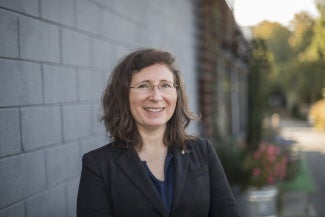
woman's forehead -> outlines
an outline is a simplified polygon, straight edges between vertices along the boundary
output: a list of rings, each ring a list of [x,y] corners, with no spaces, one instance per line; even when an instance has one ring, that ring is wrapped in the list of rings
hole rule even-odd
[[[154,65],[146,67],[139,71],[133,74],[131,81],[134,82],[139,82],[148,81],[152,82],[169,81],[174,81],[174,76],[170,69],[165,65],[163,64],[154,64]]]

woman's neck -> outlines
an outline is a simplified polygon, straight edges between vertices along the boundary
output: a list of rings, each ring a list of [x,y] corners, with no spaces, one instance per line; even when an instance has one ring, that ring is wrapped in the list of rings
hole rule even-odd
[[[138,151],[139,156],[142,161],[146,161],[149,167],[152,172],[155,171],[154,173],[156,177],[160,177],[161,180],[163,180],[163,171],[165,158],[168,151],[168,147],[164,144],[163,139],[164,135],[164,131],[152,131],[148,133],[148,131],[140,131],[140,134],[142,138],[143,144],[141,150]],[[160,169],[158,171],[157,169],[158,165]]]
[[[161,150],[166,148],[166,144],[164,144],[163,140],[165,131],[166,130],[161,128],[157,130],[147,131],[149,130],[139,130],[140,136],[142,137],[143,145],[143,149],[152,150]]]

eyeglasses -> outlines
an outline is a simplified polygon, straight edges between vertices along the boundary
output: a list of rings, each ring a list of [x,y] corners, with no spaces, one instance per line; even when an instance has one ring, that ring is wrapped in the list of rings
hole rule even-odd
[[[155,86],[157,86],[160,92],[161,93],[165,94],[169,94],[173,93],[173,92],[178,85],[174,84],[173,82],[163,81],[156,85],[155,85],[150,82],[142,82],[134,86],[129,87],[132,88],[140,92],[145,94],[149,94],[153,91]]]

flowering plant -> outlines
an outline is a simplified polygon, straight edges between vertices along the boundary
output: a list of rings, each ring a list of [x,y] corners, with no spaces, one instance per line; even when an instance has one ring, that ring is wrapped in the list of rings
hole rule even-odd
[[[289,145],[278,144],[276,140],[268,139],[266,143],[265,141],[260,142],[256,148],[247,145],[246,141],[233,139],[231,139],[217,144],[216,149],[223,166],[229,182],[232,186],[236,186],[243,190],[247,188],[254,187],[260,188],[265,186],[277,184],[282,181],[290,181],[294,179],[298,173],[300,168],[299,157]]]
[[[284,149],[277,145],[264,142],[261,142],[256,150],[245,153],[243,160],[243,169],[247,176],[247,183],[249,186],[260,187],[276,184],[277,182],[282,181],[286,178],[287,171],[288,155]]]

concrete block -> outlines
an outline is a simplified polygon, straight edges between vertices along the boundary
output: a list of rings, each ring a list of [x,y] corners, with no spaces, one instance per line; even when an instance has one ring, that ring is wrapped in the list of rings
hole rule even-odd
[[[55,1],[51,0],[41,0],[41,16],[45,19],[46,19],[62,24],[70,26],[74,26],[75,24],[75,15],[74,4],[74,0],[59,0]]]
[[[106,10],[102,10],[101,12],[100,25],[101,27],[99,31],[99,34],[114,41],[119,40],[119,35],[116,29],[119,21],[117,20],[122,19],[117,15],[115,14],[110,11]]]
[[[52,107],[30,107],[21,109],[21,120],[22,128],[21,126],[22,134],[22,142],[24,150],[30,150],[54,144],[61,142],[61,120],[60,109],[57,105]]]
[[[35,152],[29,153],[22,155],[5,158],[0,160],[0,175],[1,179],[0,186],[0,209],[14,203],[24,199],[45,189],[46,184],[45,171],[45,155],[43,151],[39,151]]]
[[[65,195],[64,186],[58,186],[42,193],[26,201],[26,216],[41,217],[66,217],[66,202]]]
[[[12,154],[19,153],[21,150],[20,128],[19,113],[18,109],[0,109],[0,157],[1,157]]]
[[[4,8],[6,8],[23,13],[35,16],[39,16],[39,0],[0,0],[0,6]]]
[[[64,141],[81,138],[82,137],[89,136],[91,133],[91,106],[87,105],[66,105],[68,106],[63,106],[63,127]]]
[[[114,9],[118,14],[122,14],[121,15],[130,17],[130,13],[132,13],[131,10],[131,8],[133,5],[132,1],[126,0],[121,0],[117,2],[114,8]]]
[[[41,68],[39,64],[25,62],[21,61],[7,60],[0,60],[0,106],[8,106],[27,105],[39,103],[42,103],[43,98],[42,93],[42,83]]]
[[[75,217],[76,215],[76,210],[77,198],[79,183],[80,178],[78,176],[77,178],[70,181],[66,184],[66,188],[67,202],[67,216],[70,217]]]
[[[18,57],[19,53],[18,44],[18,17],[10,13],[8,13],[2,10],[0,10],[0,27],[1,31],[0,38],[0,56],[8,57],[12,57],[14,58]]]
[[[76,101],[78,97],[77,96],[77,76],[75,68],[71,68],[49,65],[43,65],[44,81],[44,97],[45,103],[58,103]]]
[[[95,39],[92,39],[91,42],[91,54],[93,66],[97,68],[101,68],[106,70],[110,69],[114,67],[113,62],[116,58],[115,46],[113,44],[103,41]]]
[[[90,40],[88,36],[75,32],[68,30],[62,30],[62,55],[63,63],[85,66],[90,66]]]
[[[118,36],[118,40],[122,43],[128,45],[132,44],[136,44],[138,41],[134,38],[133,38],[136,32],[136,25],[132,22],[129,20],[122,18],[120,19],[118,19],[115,28],[116,33]],[[133,37],[130,37],[131,36]]]
[[[138,23],[125,15],[116,14],[111,12],[112,11],[107,11],[103,10],[101,14],[101,24],[102,28],[100,30],[100,34],[111,39],[114,42],[121,43],[128,46],[133,45],[135,48],[148,46],[148,38],[153,37],[152,35],[156,36],[155,32],[150,32],[150,34],[146,31],[146,27],[143,23],[147,21],[143,21],[142,23]],[[120,2],[118,2],[119,8],[124,6],[120,6]],[[142,21],[145,18],[141,17]],[[143,35],[145,37],[139,37]],[[142,12],[146,14],[147,14],[143,11]]]
[[[102,93],[104,89],[104,77],[102,72],[93,70],[94,71],[84,70],[78,70],[79,93],[79,99],[82,100],[97,100],[99,103]]]
[[[76,16],[77,28],[87,31],[91,33],[98,34],[100,31],[101,26],[100,25],[100,9],[98,5],[93,3],[93,2],[85,0],[79,0],[77,1],[76,2]]]
[[[114,63],[114,67],[118,62],[118,61],[128,54],[130,51],[131,50],[123,46],[119,45],[117,45],[115,49],[116,49],[116,57],[117,57]]]
[[[80,175],[79,166],[79,156],[80,150],[78,142],[73,143],[63,144],[46,150],[46,161],[47,175],[48,185],[52,185],[57,184],[75,176]]]
[[[10,206],[2,210],[0,210],[0,217],[25,217],[25,209],[24,204],[25,203],[21,202]]]
[[[113,9],[114,7],[118,2],[117,2],[114,0],[92,0],[92,1],[104,6],[108,8],[109,8]]]
[[[59,32],[59,28],[51,24],[38,20],[21,16],[19,19],[19,29],[20,45],[20,49],[21,57],[23,58],[41,61],[56,62],[60,62],[60,53]]]
[[[164,1],[156,2],[149,1],[148,4],[148,8],[151,8],[147,11],[146,16],[143,20],[142,23],[148,31],[153,32],[153,36],[154,35],[157,37],[163,33],[161,28],[164,24],[164,18],[162,15],[161,7],[162,9],[163,7]]]
[[[145,0],[132,1],[128,0],[119,0],[116,4],[114,8],[114,10],[115,10],[124,17],[126,17],[133,22],[134,22],[140,25],[143,23],[143,18],[147,16],[146,15],[150,9],[147,8],[150,4],[149,1]],[[146,9],[147,10],[143,10],[144,4],[146,8]],[[155,4],[159,4],[159,2],[154,2]],[[160,11],[162,11],[161,9],[160,7]]]
[[[143,25],[143,20],[146,15],[152,9],[148,8],[145,10],[143,10],[143,6],[145,5],[146,6],[151,4],[147,2],[149,1],[147,0],[141,0],[139,1],[129,1],[129,7],[127,12],[128,12],[131,19],[131,20],[135,22],[139,25]],[[159,4],[158,2],[154,2],[155,4]]]

